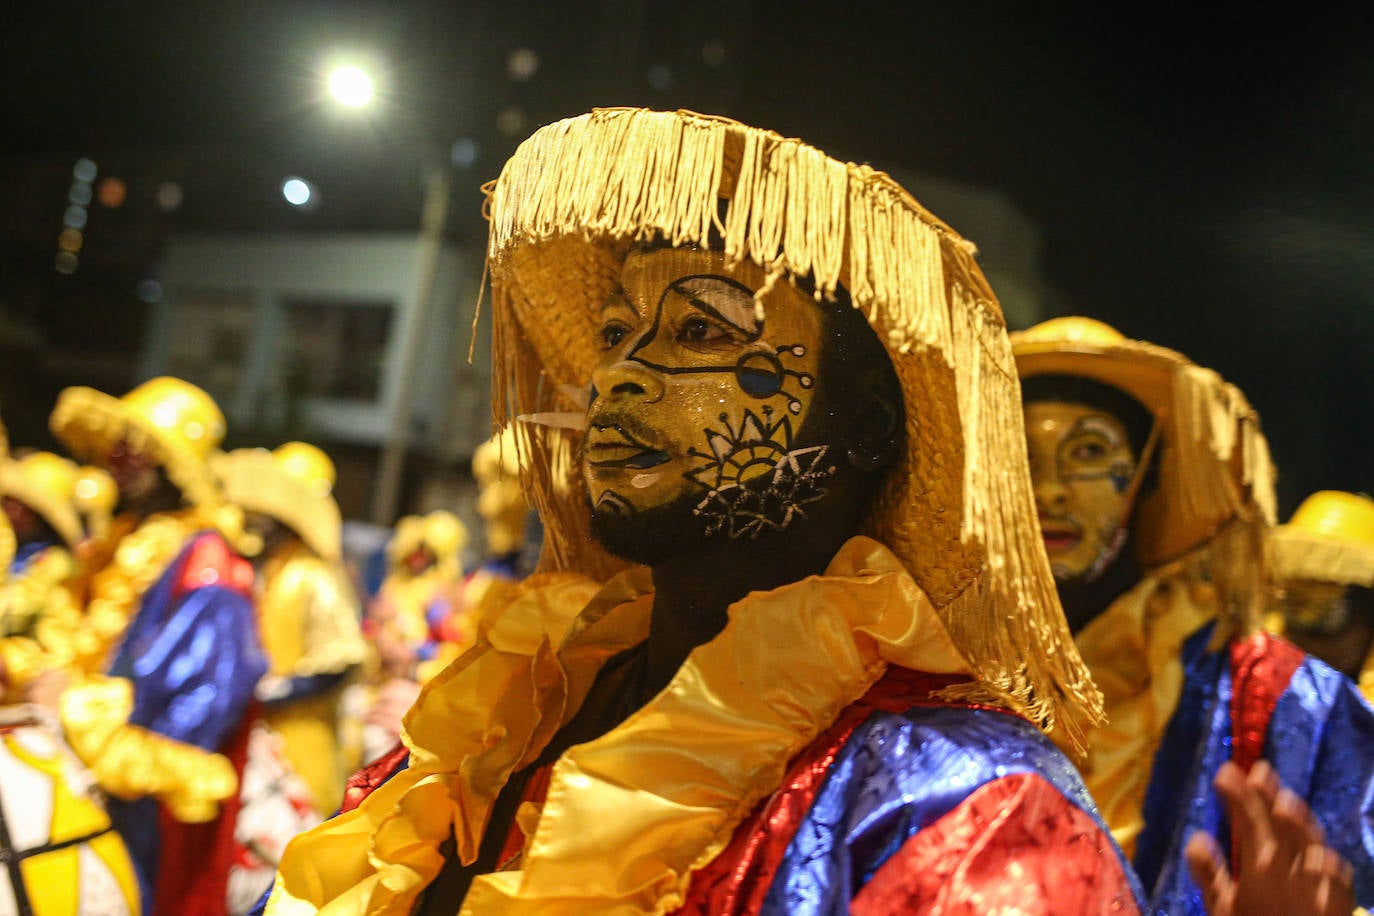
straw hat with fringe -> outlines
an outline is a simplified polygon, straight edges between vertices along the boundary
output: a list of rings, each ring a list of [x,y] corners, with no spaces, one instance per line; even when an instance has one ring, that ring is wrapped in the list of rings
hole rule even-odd
[[[1157,439],[1158,486],[1139,500],[1135,516],[1137,549],[1143,566],[1156,570],[1181,560],[1201,564],[1199,571],[1217,590],[1222,610],[1237,615],[1246,629],[1255,626],[1264,601],[1264,535],[1275,519],[1274,469],[1258,415],[1238,388],[1174,350],[1127,338],[1109,325],[1093,319],[1075,316],[1050,320],[1011,335],[1017,368],[1022,378],[1050,375],[1081,377],[1117,388],[1141,404],[1155,419],[1151,439]]]
[[[270,452],[265,449],[239,449],[215,456],[211,464],[221,480],[227,500],[247,511],[259,513],[280,521],[298,535],[317,556],[332,562],[341,558],[341,513],[331,494],[336,478],[335,466],[327,454],[306,442],[288,442]]]
[[[35,512],[54,530],[68,548],[75,548],[83,538],[83,526],[75,505],[78,468],[73,463],[53,453],[39,451],[30,453],[19,459],[0,458],[0,496],[12,497]]]
[[[521,145],[490,189],[489,268],[495,307],[493,390],[495,421],[501,429],[520,415],[576,412],[599,356],[597,309],[617,283],[621,264],[632,242],[651,239],[708,247],[721,238],[726,258],[751,261],[767,271],[768,284],[803,277],[824,297],[842,285],[887,348],[907,406],[905,452],[867,519],[865,532],[891,549],[931,600],[979,679],[961,695],[1016,709],[1047,728],[1057,722],[1072,736],[1100,716],[1100,698],[1067,630],[1039,532],[1028,470],[1018,382],[1000,308],[974,259],[974,248],[882,172],[833,159],[800,141],[725,119],[686,112],[606,109],[546,126]],[[572,570],[603,580],[622,567],[592,541],[576,456],[580,431],[519,424],[522,469],[545,526],[540,570]]]
[[[1271,535],[1269,545],[1274,578],[1280,582],[1306,580],[1374,588],[1374,500],[1359,494],[1327,490],[1314,492],[1304,500],[1287,523],[1276,528]]]
[[[187,502],[195,506],[212,505],[222,500],[219,485],[209,466],[209,459],[225,436],[225,420],[218,406],[206,392],[186,381],[170,377],[158,377],[142,384],[118,399],[89,387],[71,387],[61,392],[49,421],[53,433],[73,455],[86,462],[102,465],[113,447],[122,440],[156,460]]]

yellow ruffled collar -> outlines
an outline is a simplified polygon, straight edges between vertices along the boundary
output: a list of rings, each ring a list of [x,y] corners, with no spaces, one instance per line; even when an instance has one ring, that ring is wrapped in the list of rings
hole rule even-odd
[[[877,680],[889,664],[935,673],[970,674],[931,603],[888,549],[861,536],[845,543],[825,573],[775,590],[751,594],[730,608],[730,623],[714,640],[696,649],[665,690],[611,733],[565,752],[554,767],[546,802],[518,869],[478,877],[463,904],[462,913],[603,912],[664,913],[680,904],[693,871],[712,861],[753,806],[780,783],[788,762]],[[452,832],[462,861],[473,862],[491,805],[510,773],[534,760],[553,734],[576,711],[604,660],[645,638],[653,598],[641,569],[619,576],[602,588],[571,574],[537,578],[490,626],[485,639],[428,684],[405,721],[411,764],[351,811],[292,841],[282,862],[267,916],[405,914],[443,865],[438,847]]]

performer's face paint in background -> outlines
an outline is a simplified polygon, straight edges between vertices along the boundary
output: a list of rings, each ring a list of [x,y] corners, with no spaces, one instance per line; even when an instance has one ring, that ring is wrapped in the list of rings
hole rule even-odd
[[[622,270],[621,287],[604,305],[601,332],[605,355],[594,373],[583,469],[593,513],[602,519],[628,516],[686,503],[707,534],[722,530],[730,537],[756,536],[761,530],[786,528],[807,501],[822,493],[827,459],[823,445],[795,441],[813,403],[824,319],[814,300],[783,279],[765,296],[763,321],[756,311],[754,294],[764,285],[764,272],[750,262],[727,268],[723,254],[704,250],[666,248],[631,252]]]
[[[1125,540],[1127,516],[1130,510],[1130,484],[1135,474],[1137,458],[1121,420],[1089,405],[1052,401],[1027,402],[1025,409],[1029,459],[1039,516],[1047,550],[1055,576],[1060,582],[1094,578],[1118,555]]]
[[[1321,659],[1348,676],[1358,679],[1374,639],[1374,616],[1371,612],[1371,593],[1367,589],[1337,583],[1300,579],[1284,582],[1282,592],[1282,609],[1285,621],[1285,636],[1305,651]]]

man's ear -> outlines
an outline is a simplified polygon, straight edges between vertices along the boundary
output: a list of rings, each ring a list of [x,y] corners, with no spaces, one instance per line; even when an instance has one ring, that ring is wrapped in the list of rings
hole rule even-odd
[[[886,469],[896,461],[902,438],[904,414],[901,404],[886,396],[882,385],[869,386],[861,400],[855,426],[855,440],[847,452],[847,459],[851,466],[862,472],[871,473]]]

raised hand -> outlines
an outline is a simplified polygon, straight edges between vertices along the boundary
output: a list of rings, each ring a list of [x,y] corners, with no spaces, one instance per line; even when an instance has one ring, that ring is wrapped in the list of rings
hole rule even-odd
[[[1323,832],[1303,800],[1283,786],[1268,763],[1260,761],[1245,775],[1235,763],[1226,762],[1213,782],[1227,806],[1235,842],[1236,872],[1233,876],[1226,858],[1213,836],[1200,832],[1191,837],[1185,852],[1192,876],[1202,892],[1209,916],[1284,916],[1298,912],[1315,916],[1348,916],[1355,910],[1352,870],[1342,857],[1325,843]]]

